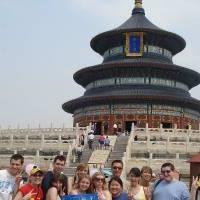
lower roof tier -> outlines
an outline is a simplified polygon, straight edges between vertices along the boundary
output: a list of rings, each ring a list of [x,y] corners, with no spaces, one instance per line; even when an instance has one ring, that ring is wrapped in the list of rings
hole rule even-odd
[[[135,60],[131,60],[112,62],[103,63],[99,65],[84,68],[78,71],[74,75],[74,80],[79,84],[85,87],[89,84],[97,80],[100,80],[108,78],[119,77],[156,77],[166,79],[176,80],[183,83],[187,85],[189,89],[190,89],[200,84],[200,74],[193,70],[172,64],[163,63],[146,61],[139,59]]]
[[[111,105],[116,104],[140,103],[161,104],[177,106],[181,106],[181,107],[195,110],[199,112],[200,112],[200,101],[194,98],[189,97],[173,96],[168,96],[165,94],[159,94],[161,95],[155,94],[156,95],[151,94],[153,95],[133,95],[135,96],[122,95],[114,96],[116,95],[98,96],[83,96],[81,97],[67,102],[62,105],[63,110],[69,113],[70,113],[74,114],[75,110],[88,106],[103,105],[106,103]]]

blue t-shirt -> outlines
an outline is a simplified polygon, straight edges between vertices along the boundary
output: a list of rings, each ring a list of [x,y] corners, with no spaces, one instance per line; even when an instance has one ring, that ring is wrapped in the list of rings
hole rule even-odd
[[[168,182],[164,180],[157,185],[153,192],[153,200],[189,200],[189,191],[187,187],[183,182],[176,180],[170,181],[172,182]]]
[[[48,171],[44,177],[42,181],[42,184],[41,185],[44,196],[43,199],[44,200],[46,199],[46,195],[49,188],[50,188],[50,184],[53,178],[53,172],[52,171]]]
[[[119,196],[111,198],[113,199],[111,200],[128,200],[128,194],[124,192],[122,192]]]

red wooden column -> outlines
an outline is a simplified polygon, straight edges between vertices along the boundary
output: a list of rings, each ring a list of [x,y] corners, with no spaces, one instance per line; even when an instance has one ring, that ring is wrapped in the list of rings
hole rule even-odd
[[[200,174],[200,153],[194,156],[188,161],[190,164],[190,187],[191,187],[193,175],[195,177]]]

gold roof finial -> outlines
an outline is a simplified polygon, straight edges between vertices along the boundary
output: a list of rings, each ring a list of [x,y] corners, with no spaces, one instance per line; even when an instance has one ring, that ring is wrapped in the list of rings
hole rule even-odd
[[[135,0],[135,8],[142,8],[142,0]]]

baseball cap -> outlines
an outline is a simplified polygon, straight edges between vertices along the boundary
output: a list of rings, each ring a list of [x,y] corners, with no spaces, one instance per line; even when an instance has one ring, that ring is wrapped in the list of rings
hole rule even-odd
[[[32,170],[30,171],[30,175],[33,175],[39,172],[42,174],[43,174],[43,171],[37,166],[33,166]]]

